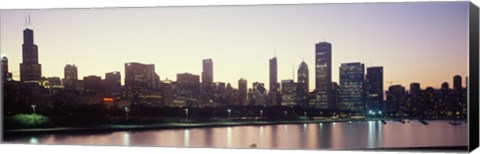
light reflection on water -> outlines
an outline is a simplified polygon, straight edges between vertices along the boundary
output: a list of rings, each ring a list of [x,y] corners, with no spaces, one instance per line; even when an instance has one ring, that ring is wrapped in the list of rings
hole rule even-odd
[[[185,129],[184,132],[184,145],[185,147],[189,147],[190,145],[190,133],[189,129]]]
[[[159,130],[137,131],[122,131],[102,134],[84,135],[73,135],[62,134],[35,136],[5,140],[12,143],[49,144],[71,144],[94,145],[156,146],[179,147],[206,147],[229,148],[247,148],[254,143],[259,148],[298,149],[358,149],[388,147],[409,147],[432,146],[467,146],[467,131],[468,125],[464,124],[457,126],[452,126],[446,121],[435,121],[429,122],[429,125],[423,125],[415,121],[404,124],[397,122],[389,122],[385,126],[380,122],[375,121],[365,122],[344,123],[340,122],[332,123],[287,124],[256,126],[244,126],[222,127]]]
[[[124,132],[123,141],[123,145],[127,145],[126,146],[130,145],[130,136],[129,132]]]

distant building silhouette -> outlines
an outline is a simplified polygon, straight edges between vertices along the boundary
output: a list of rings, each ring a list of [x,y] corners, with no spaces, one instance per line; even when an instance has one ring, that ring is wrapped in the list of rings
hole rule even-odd
[[[387,111],[390,112],[398,112],[400,109],[403,103],[406,102],[406,92],[404,87],[400,85],[391,85],[386,93],[387,95]]]
[[[246,105],[248,104],[247,97],[247,89],[248,91],[247,86],[248,84],[246,79],[241,78],[241,79],[238,80],[238,105]]]
[[[356,112],[364,110],[364,64],[360,63],[343,63],[340,67],[340,89],[339,102],[339,106],[341,110],[345,110],[356,111]]]
[[[252,86],[253,88],[253,96],[252,100],[254,101],[254,105],[262,106],[266,106],[267,96],[266,89],[264,83],[256,82],[254,82]]]
[[[201,94],[203,103],[207,106],[212,104],[210,104],[208,103],[212,101],[213,93],[213,63],[212,59],[204,59],[202,64],[202,68],[201,79],[202,80],[201,87]]]
[[[366,81],[365,79],[366,93],[365,100],[367,109],[372,110],[383,110],[383,92],[384,94],[383,85],[383,67],[369,67],[367,68]]]
[[[23,41],[22,50],[22,62],[20,65],[20,81],[24,82],[27,81],[39,81],[41,78],[41,64],[39,64],[38,55],[39,55],[38,50],[38,48],[36,44],[34,44],[34,37],[33,30],[26,28],[23,32],[23,37],[24,37]]]
[[[78,70],[76,66],[74,65],[67,64],[64,68],[64,76],[63,81],[64,89],[69,90],[78,90],[79,92],[80,88],[76,85],[80,84],[78,82]]]
[[[213,82],[213,63],[212,59],[204,59],[203,62],[202,80],[202,83],[208,84],[212,84]]]
[[[167,79],[163,81],[162,87],[163,97],[163,101],[165,106],[176,107],[181,107],[186,105],[184,104],[180,104],[178,105],[174,103],[175,98],[174,93],[174,89],[175,85],[174,85],[175,83],[170,80]]]
[[[226,95],[227,95],[226,88],[226,84],[223,82],[214,82],[213,85],[213,89],[214,95],[213,100],[214,104],[221,106],[225,106],[227,104]]]
[[[2,75],[3,81],[12,81],[13,79],[12,73],[9,72],[8,65],[8,61],[7,57],[3,56],[1,59],[1,63],[2,63],[1,67],[2,71]]]
[[[126,89],[125,93],[126,98],[133,100],[138,99],[140,98],[138,98],[143,92],[147,92],[151,91],[158,90],[160,84],[159,77],[155,72],[155,66],[152,64],[144,64],[132,62],[130,63],[125,63],[125,87]]]
[[[462,114],[467,112],[467,90],[466,88],[462,88],[462,77],[459,75],[455,75],[453,78],[453,105],[456,110],[460,110]]]
[[[277,59],[278,58],[274,57],[273,58],[269,60],[269,86],[268,101],[267,105],[269,106],[278,105],[279,101],[278,102],[279,98],[277,96],[279,89],[278,76],[278,72]]]
[[[99,94],[103,92],[103,87],[102,80],[100,76],[91,75],[89,76],[83,77],[83,85],[84,91],[85,93],[94,94]]]
[[[417,112],[422,112],[426,109],[426,105],[422,102],[424,102],[423,97],[423,93],[420,86],[420,83],[416,82],[414,82],[410,84],[410,89],[408,96],[407,106],[411,107],[410,108],[410,110]]]
[[[304,107],[308,107],[309,97],[309,70],[307,64],[304,62],[306,61],[302,61],[298,68],[297,72],[297,76],[296,99],[300,106]]]
[[[105,92],[107,96],[112,97],[116,97],[121,96],[122,92],[121,91],[121,76],[120,72],[116,71],[114,72],[109,72],[105,74]]]
[[[453,78],[453,89],[454,91],[458,91],[462,89],[462,77],[459,75],[455,75]]]
[[[331,83],[332,81],[332,74],[331,76],[332,70],[332,45],[327,42],[320,42],[315,45],[315,95],[316,93],[315,100],[316,100],[314,104],[310,104],[310,107],[326,109],[331,108],[333,104],[332,89]]]
[[[200,76],[189,73],[179,73],[181,74],[177,74],[176,86],[175,91],[176,101],[183,102],[185,102],[186,107],[203,107],[198,104],[198,101],[200,93]]]
[[[333,108],[335,109],[339,109],[339,103],[340,91],[340,87],[338,83],[334,82],[332,82],[332,90],[333,104]]]
[[[48,77],[47,79],[49,86],[49,88],[57,87],[61,86],[61,81],[59,77]]]
[[[295,97],[296,95],[296,88],[297,86],[294,80],[282,80],[281,85],[281,93],[282,91],[281,100],[281,105],[284,106],[294,106],[298,105],[298,104]]]

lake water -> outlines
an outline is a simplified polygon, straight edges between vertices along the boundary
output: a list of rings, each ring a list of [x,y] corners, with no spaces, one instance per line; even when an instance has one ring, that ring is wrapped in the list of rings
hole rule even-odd
[[[373,121],[368,122],[354,122],[350,124],[341,122],[329,123],[287,124],[283,124],[256,126],[242,126],[222,127],[200,128],[180,129],[133,131],[122,131],[100,134],[73,134],[41,135],[30,137],[24,137],[6,140],[5,142],[14,143],[49,144],[100,145],[150,146],[175,147],[195,147],[200,148],[204,147],[223,148],[249,148],[250,145],[255,144],[257,148],[292,149],[354,149],[404,147],[449,146],[467,146],[468,132],[468,124],[464,123],[456,126],[451,125],[446,121],[429,121],[429,125],[424,125],[415,120],[404,124],[397,122],[389,122],[385,126],[381,122]]]

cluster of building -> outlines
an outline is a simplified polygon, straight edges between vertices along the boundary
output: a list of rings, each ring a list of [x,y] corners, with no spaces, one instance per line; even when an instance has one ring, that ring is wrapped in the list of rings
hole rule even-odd
[[[122,75],[118,72],[107,72],[104,78],[94,75],[86,76],[82,79],[78,78],[78,68],[73,64],[69,64],[64,67],[64,78],[52,77],[46,78],[41,76],[41,65],[38,61],[38,49],[33,40],[33,30],[26,28],[23,33],[24,37],[23,50],[23,61],[20,65],[20,81],[14,81],[12,75],[8,70],[8,61],[7,57],[2,57],[2,72],[6,101],[21,102],[29,104],[43,104],[48,105],[58,101],[75,104],[88,103],[135,104],[148,106],[191,107],[253,106],[300,106],[304,108],[311,108],[348,111],[358,113],[370,110],[390,112],[421,112],[425,114],[435,114],[441,112],[466,112],[466,87],[462,87],[462,78],[458,75],[454,77],[453,89],[450,89],[448,83],[443,83],[440,90],[429,87],[421,89],[419,83],[412,83],[408,92],[402,85],[391,85],[385,93],[384,88],[383,66],[365,68],[363,63],[344,63],[339,67],[340,83],[332,82],[332,45],[326,41],[315,44],[315,89],[311,91],[309,85],[309,67],[303,60],[298,67],[296,82],[292,79],[278,81],[277,66],[277,60],[275,56],[269,60],[269,85],[268,90],[262,82],[253,82],[249,89],[247,79],[242,78],[238,80],[238,87],[234,88],[228,83],[214,81],[213,59],[203,59],[203,69],[201,75],[186,73],[177,74],[175,81],[167,79],[161,80],[155,69],[155,64],[144,64],[135,62],[125,63],[124,85],[121,84]]]

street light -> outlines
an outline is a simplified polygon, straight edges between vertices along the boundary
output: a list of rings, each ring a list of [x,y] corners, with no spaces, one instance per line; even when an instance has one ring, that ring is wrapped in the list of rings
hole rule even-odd
[[[263,116],[263,110],[260,110],[260,115]]]
[[[228,111],[228,115],[230,118],[231,114],[231,109],[226,110]]]
[[[125,106],[124,108],[125,112],[125,116],[128,117],[128,112],[130,111],[129,107]]]
[[[185,111],[186,117],[188,117],[188,108],[186,108]]]
[[[31,106],[33,110],[33,114],[35,114],[35,111],[36,105],[31,105]]]
[[[284,115],[287,116],[287,111],[284,111]]]

